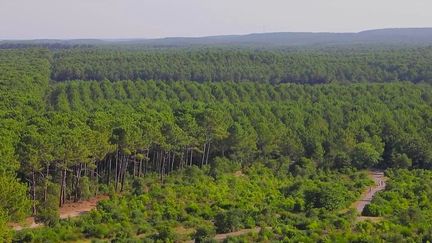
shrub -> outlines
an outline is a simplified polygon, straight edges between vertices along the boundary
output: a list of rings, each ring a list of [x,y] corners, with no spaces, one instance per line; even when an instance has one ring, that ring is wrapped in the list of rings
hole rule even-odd
[[[232,209],[234,210],[231,210],[219,213],[216,215],[215,220],[216,231],[219,233],[225,233],[234,231],[242,227],[243,216],[244,214],[241,210],[237,209]]]
[[[193,237],[195,241],[195,242],[199,243],[202,242],[206,242],[210,240],[215,236],[216,232],[214,228],[215,227],[204,225],[206,226],[202,226],[198,227]]]
[[[229,159],[222,157],[216,157],[210,166],[210,173],[209,171],[210,176],[211,176],[216,179],[219,179],[220,175],[227,173],[232,173],[240,169],[240,164],[234,162],[229,160]]]
[[[177,237],[174,231],[168,226],[162,226],[157,229],[158,231],[158,233],[153,237],[157,240],[160,240],[164,242],[173,242],[175,241]]]
[[[140,195],[145,193],[145,181],[144,179],[140,177],[135,177],[132,183],[132,194],[135,195]]]
[[[83,233],[88,237],[93,237],[102,239],[107,237],[109,233],[109,227],[103,224],[98,224],[100,225],[90,225],[84,228]]]
[[[58,194],[59,196],[59,186],[52,183],[47,184],[47,200],[39,204],[37,209],[37,213],[35,216],[35,221],[37,222],[41,222],[47,225],[52,226],[58,223],[59,221],[59,213],[58,209],[59,201]]]
[[[79,188],[79,192],[80,198],[86,200],[92,197],[93,195],[90,188],[91,188],[91,184],[89,178],[86,176],[80,178]]]
[[[260,233],[259,231],[259,236],[261,240],[266,241],[270,239],[272,239],[273,235],[274,235],[272,231],[272,230],[265,228],[261,228]]]
[[[10,242],[12,237],[11,231],[7,225],[7,218],[5,213],[0,209],[0,242]]]
[[[308,208],[324,208],[328,210],[334,210],[340,208],[345,205],[346,201],[346,195],[345,188],[336,185],[324,184],[319,188],[310,190],[305,192],[305,197],[306,203]]]

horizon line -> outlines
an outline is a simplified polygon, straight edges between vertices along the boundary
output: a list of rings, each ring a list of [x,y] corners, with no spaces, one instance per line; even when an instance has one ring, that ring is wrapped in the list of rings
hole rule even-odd
[[[432,27],[391,27],[387,28],[364,29],[360,31],[339,31],[341,32],[335,31],[273,31],[253,32],[234,34],[224,34],[188,36],[176,36],[154,37],[62,37],[47,37],[25,38],[16,38],[12,37],[0,38],[0,41],[45,41],[43,40],[52,41],[63,41],[86,40],[114,41],[146,40],[154,40],[173,39],[177,38],[188,39],[211,38],[212,37],[232,37],[245,36],[259,34],[279,34],[283,33],[304,34],[359,34],[364,32],[382,30],[399,30],[408,29],[415,30],[428,29],[432,29]]]

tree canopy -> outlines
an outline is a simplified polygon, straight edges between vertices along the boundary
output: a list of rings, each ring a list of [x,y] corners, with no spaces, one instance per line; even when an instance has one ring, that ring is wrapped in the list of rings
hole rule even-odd
[[[211,235],[257,225],[272,225],[274,230],[294,235],[299,242],[304,236],[317,241],[315,234],[325,229],[319,227],[319,214],[325,214],[326,226],[343,228],[351,216],[346,214],[331,218],[358,196],[368,183],[356,170],[369,169],[414,169],[420,171],[432,169],[432,91],[430,71],[431,49],[425,47],[416,49],[310,52],[212,49],[178,50],[127,50],[80,48],[52,51],[45,49],[0,49],[0,185],[0,236],[10,241],[11,233],[3,225],[32,214],[37,221],[53,227],[62,227],[58,220],[59,208],[68,202],[83,200],[98,194],[112,195],[111,201],[99,205],[101,212],[94,212],[77,231],[80,239],[85,235],[103,238],[126,237],[145,232],[155,241],[175,238],[174,222],[183,221],[195,228],[200,227],[195,233],[196,239],[206,239]],[[389,209],[377,203],[371,205],[368,212],[374,215],[386,215]],[[73,240],[52,233],[55,241]],[[419,215],[415,208],[402,217]],[[146,218],[151,222],[134,222],[130,220]],[[131,226],[120,228],[116,222],[122,222]],[[26,235],[16,234],[20,241]],[[128,197],[118,198],[119,193]],[[278,223],[286,226],[275,227]]]

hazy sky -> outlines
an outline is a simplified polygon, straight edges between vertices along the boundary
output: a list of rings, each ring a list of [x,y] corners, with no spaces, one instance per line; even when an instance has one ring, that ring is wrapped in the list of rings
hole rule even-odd
[[[172,36],[199,36],[229,34],[240,34],[258,32],[299,31],[328,32],[355,32],[367,29],[394,27],[432,27],[432,0],[0,0],[0,39],[51,38],[148,38]]]

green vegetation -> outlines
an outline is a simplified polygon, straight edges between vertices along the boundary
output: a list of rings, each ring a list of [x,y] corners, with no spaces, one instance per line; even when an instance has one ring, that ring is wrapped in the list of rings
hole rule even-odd
[[[432,226],[430,220],[432,216],[432,209],[430,203],[432,199],[431,186],[432,175],[431,171],[418,169],[410,171],[402,169],[397,170],[388,170],[387,175],[389,178],[388,185],[385,191],[381,192],[373,199],[372,204],[368,205],[363,213],[372,216],[383,216],[384,218],[374,223],[369,221],[350,224],[343,222],[343,230],[331,230],[324,234],[311,239],[310,236],[302,238],[303,241],[312,241],[322,240],[332,242],[430,242],[432,239]],[[298,238],[291,238],[296,229],[289,224],[284,225],[279,225],[269,232],[268,230],[262,231],[257,235],[247,235],[231,239],[233,242],[252,241],[263,241],[267,235],[267,239],[289,241],[298,241]]]
[[[76,240],[84,238],[99,239],[108,239],[125,242],[129,240],[143,238],[166,241],[186,240],[192,238],[209,239],[216,233],[224,233],[257,226],[266,227],[274,227],[282,223],[288,223],[301,234],[312,236],[329,227],[336,227],[340,224],[348,224],[348,219],[353,216],[349,212],[345,214],[332,214],[337,209],[344,208],[353,200],[358,197],[363,188],[370,183],[364,173],[350,173],[343,175],[339,173],[319,171],[309,176],[297,177],[289,175],[277,176],[274,171],[257,162],[253,166],[244,169],[244,173],[240,176],[233,172],[228,172],[229,168],[218,168],[226,171],[224,175],[216,179],[206,175],[208,167],[201,169],[194,166],[166,177],[165,183],[161,185],[158,181],[157,175],[153,174],[144,179],[143,186],[147,189],[143,194],[117,196],[99,204],[97,210],[77,219],[63,222],[55,227],[19,232],[15,239],[24,242],[36,242]],[[320,198],[318,204],[308,205],[308,196],[313,193],[324,193],[328,197]],[[331,195],[322,188],[332,188],[336,195]],[[318,225],[321,220],[324,224]]]
[[[0,236],[6,241],[14,240],[27,242],[66,241],[88,238],[103,239],[130,239],[145,238],[162,241],[194,238],[204,241],[211,239],[215,234],[260,226],[262,232],[251,239],[262,241],[267,239],[301,241],[349,239],[360,240],[376,230],[381,237],[389,231],[376,228],[380,225],[399,225],[401,221],[392,221],[407,207],[427,212],[428,190],[421,182],[411,178],[406,190],[423,190],[421,207],[404,192],[400,199],[382,195],[402,193],[391,186],[406,174],[419,177],[432,167],[432,90],[430,72],[430,48],[370,51],[299,52],[202,49],[198,50],[140,50],[134,51],[79,48],[67,50],[24,49],[0,50],[0,185]],[[382,224],[355,223],[355,213],[343,210],[354,201],[369,182],[361,171],[370,168],[389,169],[390,190],[381,194],[363,213],[386,217]],[[59,220],[59,207],[68,202],[84,200],[100,194],[110,195],[110,200],[98,204],[98,210],[80,218],[66,221]],[[29,215],[50,227],[12,234],[5,223],[18,221]],[[404,228],[417,241],[431,226],[424,221],[415,219],[412,226]],[[403,80],[411,82],[371,83],[351,83],[365,80],[385,82]],[[411,210],[402,217],[410,217]]]
[[[216,81],[249,81],[271,83],[306,83],[311,84],[335,82],[388,82],[393,81],[430,82],[432,78],[432,47],[384,50],[386,49],[357,49],[313,51],[266,51],[262,50],[192,49],[181,50],[175,49],[153,50],[126,50],[91,48],[68,49],[59,51],[54,54],[54,61],[52,77],[56,81],[75,80],[151,80],[161,80],[170,81],[189,80],[201,82]]]
[[[365,209],[364,214],[370,216],[382,216],[391,217],[393,221],[408,226],[420,227],[418,225],[424,225],[429,218],[432,212],[431,209],[430,201],[432,197],[431,188],[432,173],[430,171],[420,170],[414,170],[410,171],[406,170],[388,170],[387,174],[391,180],[388,184],[387,190],[378,194],[371,204]]]
[[[11,237],[11,233],[6,224],[13,220],[21,220],[29,213],[30,201],[28,198],[26,185],[22,184],[20,179],[16,179],[16,173],[21,167],[16,155],[17,155],[16,147],[19,140],[21,131],[25,127],[26,121],[29,117],[36,115],[42,111],[45,103],[42,98],[48,85],[49,75],[49,53],[44,50],[22,50],[18,51],[2,50],[0,52],[0,183],[1,187],[0,194],[0,238],[7,242]]]

